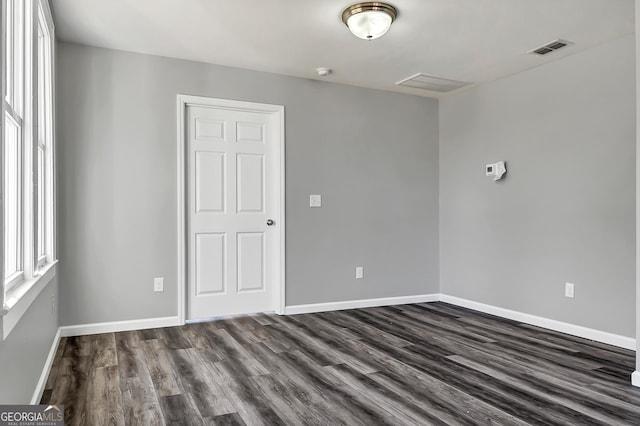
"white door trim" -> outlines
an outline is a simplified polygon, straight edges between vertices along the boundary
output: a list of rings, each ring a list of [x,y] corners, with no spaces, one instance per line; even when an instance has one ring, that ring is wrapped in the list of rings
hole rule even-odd
[[[277,228],[280,240],[280,261],[276,272],[277,278],[275,288],[274,312],[281,315],[285,313],[285,147],[284,106],[187,95],[177,94],[177,225],[177,243],[178,255],[177,276],[178,298],[177,296],[179,322],[184,325],[186,319],[187,301],[186,295],[187,271],[187,217],[186,213],[187,205],[187,184],[186,129],[185,125],[186,111],[187,106],[201,106],[249,112],[271,113],[276,115],[280,124],[280,138],[279,142],[280,162],[279,186],[280,190],[280,215]]]

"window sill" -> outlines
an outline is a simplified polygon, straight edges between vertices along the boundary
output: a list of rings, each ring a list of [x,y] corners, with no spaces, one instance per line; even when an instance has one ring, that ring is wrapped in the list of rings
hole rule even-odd
[[[44,266],[38,276],[30,280],[24,282],[14,288],[6,297],[5,303],[2,312],[2,340],[6,339],[25,313],[41,292],[56,275],[57,264],[57,260]]]

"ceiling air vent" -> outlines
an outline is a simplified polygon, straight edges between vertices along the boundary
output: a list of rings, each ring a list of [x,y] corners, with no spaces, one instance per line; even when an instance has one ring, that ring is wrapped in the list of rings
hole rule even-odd
[[[573,44],[573,43],[565,40],[558,39],[539,47],[528,52],[530,54],[545,55],[553,52],[557,50]]]
[[[419,73],[395,83],[396,85],[432,91],[441,92],[443,93],[452,91],[471,84],[471,83],[452,80],[429,75],[420,73]]]

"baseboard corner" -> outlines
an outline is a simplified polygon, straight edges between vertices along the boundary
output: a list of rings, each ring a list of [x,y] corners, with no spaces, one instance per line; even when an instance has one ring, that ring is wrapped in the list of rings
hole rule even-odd
[[[30,404],[35,405],[39,404],[45,389],[46,383],[55,359],[55,357],[61,338],[61,329],[62,328],[58,327],[51,346],[42,371],[39,379],[36,385]]]

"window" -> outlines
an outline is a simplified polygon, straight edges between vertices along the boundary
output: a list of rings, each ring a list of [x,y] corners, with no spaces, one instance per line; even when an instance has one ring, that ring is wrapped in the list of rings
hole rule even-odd
[[[6,34],[5,55],[6,77],[5,86],[6,90],[5,94],[5,98],[8,105],[8,111],[21,115],[22,111],[22,101],[24,94],[24,81],[25,33],[26,20],[25,13],[25,1],[15,0],[6,0],[6,13],[5,17],[7,30]]]
[[[36,159],[35,163],[37,180],[36,209],[36,235],[35,239],[36,267],[40,268],[53,260],[52,234],[53,212],[52,195],[53,191],[52,184],[53,178],[52,173],[53,155],[51,147],[53,139],[52,118],[53,107],[52,100],[52,47],[53,41],[45,12],[40,5],[38,9],[37,72],[37,81],[38,93],[37,97],[38,109],[37,140]]]
[[[24,280],[23,265],[24,231],[23,224],[24,202],[23,179],[25,171],[23,160],[24,148],[23,137],[24,117],[21,101],[24,95],[24,54],[25,48],[24,37],[26,24],[24,2],[19,0],[8,0],[6,3],[5,16],[7,31],[6,35],[5,54],[6,74],[4,86],[5,90],[4,137],[3,141],[4,157],[4,266],[4,276],[5,292],[9,292],[20,282]]]
[[[3,0],[2,25],[6,28],[3,41],[2,66],[4,70],[2,85],[2,129],[0,133],[2,153],[2,195],[3,253],[0,259],[3,278],[0,296],[0,311],[13,315],[12,309],[24,300],[33,300],[35,296],[22,298],[33,289],[37,294],[53,275],[49,272],[55,263],[55,223],[53,102],[54,28],[47,0]],[[18,311],[27,311],[22,305]],[[15,325],[16,320],[8,322]],[[4,329],[4,336],[9,333]]]
[[[4,155],[5,159],[4,176],[4,201],[6,205],[4,215],[5,240],[4,245],[4,260],[5,282],[11,283],[17,280],[22,270],[21,253],[21,231],[22,201],[21,196],[22,192],[21,177],[22,173],[21,160],[21,133],[19,125],[9,116],[5,116],[5,124]]]

